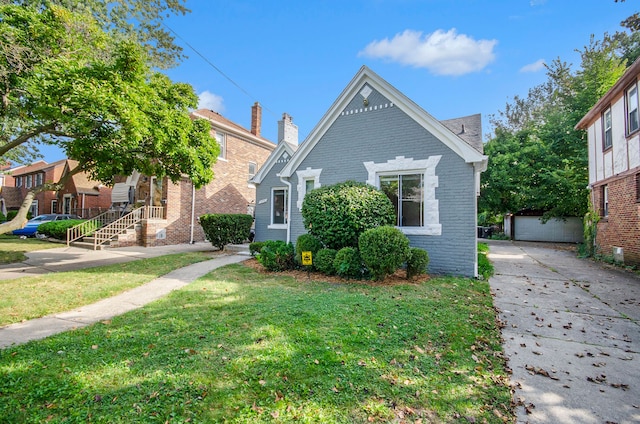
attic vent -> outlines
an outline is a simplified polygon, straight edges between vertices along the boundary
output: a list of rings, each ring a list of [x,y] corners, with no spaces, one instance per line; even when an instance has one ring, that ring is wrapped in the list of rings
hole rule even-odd
[[[370,94],[372,93],[372,89],[368,86],[366,86],[361,90],[360,94],[364,97],[362,98],[367,99]]]

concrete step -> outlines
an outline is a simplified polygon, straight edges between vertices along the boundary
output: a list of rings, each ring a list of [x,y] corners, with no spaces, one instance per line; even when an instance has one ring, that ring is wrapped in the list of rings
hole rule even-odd
[[[224,252],[250,256],[249,246],[248,242],[247,244],[229,244],[224,247]]]
[[[75,241],[70,243],[70,246],[88,249],[89,250],[94,250],[94,245],[93,240],[87,241],[86,242],[87,238],[86,237],[84,241]],[[102,250],[109,247],[108,245],[99,245],[95,247],[95,250]]]

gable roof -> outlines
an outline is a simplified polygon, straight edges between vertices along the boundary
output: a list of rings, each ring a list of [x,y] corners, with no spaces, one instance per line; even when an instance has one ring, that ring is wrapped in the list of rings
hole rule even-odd
[[[285,141],[281,141],[276,148],[270,155],[265,162],[254,176],[250,181],[251,182],[256,184],[260,184],[265,177],[276,163],[283,153],[287,153],[293,157],[299,146],[292,144]]]
[[[480,114],[475,114],[469,116],[439,121],[456,135],[468,144],[475,148],[478,152],[483,153],[482,131],[481,116]]]
[[[359,93],[365,83],[378,91],[397,107],[398,107],[415,121],[435,136],[443,143],[468,163],[477,163],[481,166],[479,170],[486,168],[487,157],[465,141],[398,90],[366,66],[362,66],[350,82],[300,146],[295,155],[281,171],[281,176],[290,177],[300,164],[312,150],[317,143],[331,126],[351,100]]]
[[[105,187],[100,181],[92,180],[87,172],[79,172],[71,176],[71,179],[75,187],[76,192],[82,194],[98,195],[100,192],[100,188]],[[78,166],[78,161],[68,159],[65,168],[65,173],[69,172],[74,169]]]
[[[192,116],[208,120],[214,129],[217,129],[231,133],[257,145],[273,150],[275,147],[274,143],[262,137],[256,136],[250,131],[224,117],[220,114],[214,111],[207,109],[199,109],[191,113]]]
[[[627,68],[622,76],[618,80],[596,103],[579,122],[575,125],[574,129],[587,129],[593,120],[600,116],[600,113],[603,108],[610,103],[633,82],[636,81],[640,72],[640,58],[635,60],[635,62]]]

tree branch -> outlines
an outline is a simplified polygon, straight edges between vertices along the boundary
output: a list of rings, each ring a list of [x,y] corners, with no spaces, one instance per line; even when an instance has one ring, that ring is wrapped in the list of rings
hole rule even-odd
[[[51,123],[46,125],[37,127],[32,130],[22,134],[11,141],[1,146],[0,147],[0,156],[2,156],[12,149],[19,146],[24,143],[28,141],[32,138],[40,134],[45,133],[52,132],[55,128],[55,124]]]

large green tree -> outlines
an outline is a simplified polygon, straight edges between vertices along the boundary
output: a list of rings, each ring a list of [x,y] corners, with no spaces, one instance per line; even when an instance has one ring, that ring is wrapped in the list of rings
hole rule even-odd
[[[526,98],[517,98],[492,120],[495,136],[485,145],[485,152],[489,157],[489,167],[482,176],[481,195],[479,201],[479,210],[493,214],[499,214],[527,209],[544,212],[544,219],[567,216],[584,216],[588,207],[588,161],[585,132],[573,129],[576,124],[624,72],[627,58],[620,55],[620,51],[628,51],[632,40],[624,47],[619,37],[605,35],[602,41],[591,40],[590,44],[580,51],[582,64],[575,70],[568,64],[558,59],[547,65],[547,81],[531,90]]]
[[[165,75],[151,70],[144,50],[137,42],[105,32],[92,15],[73,12],[59,6],[27,7],[5,4],[0,6],[0,89],[2,99],[0,114],[0,157],[5,160],[10,154],[28,143],[45,143],[57,145],[80,164],[70,173],[87,172],[95,179],[110,185],[116,175],[127,175],[136,170],[148,175],[167,176],[175,182],[183,175],[189,176],[197,187],[213,179],[212,168],[220,148],[211,136],[208,121],[190,119],[189,110],[197,106],[197,97],[190,85],[171,82]],[[30,191],[14,221],[0,225],[0,234],[22,226],[33,196]],[[39,190],[56,190],[64,181],[49,181]]]

